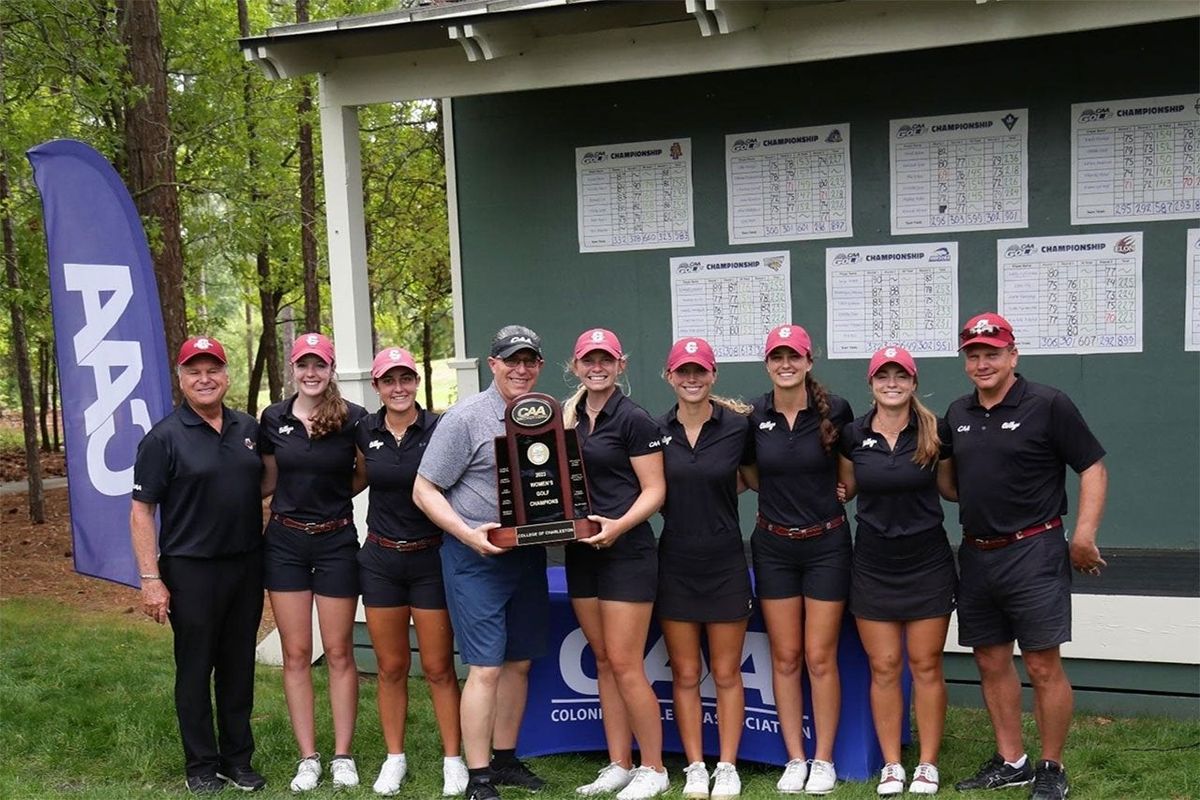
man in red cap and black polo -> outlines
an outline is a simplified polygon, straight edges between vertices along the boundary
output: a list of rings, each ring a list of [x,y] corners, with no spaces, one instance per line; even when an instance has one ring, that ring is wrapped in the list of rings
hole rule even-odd
[[[1019,360],[1012,326],[997,313],[982,313],[967,321],[960,333],[960,348],[975,391],[952,402],[945,416],[951,433],[964,539],[959,551],[960,581],[958,600],[959,645],[973,648],[985,701],[995,734],[997,751],[974,777],[956,783],[957,790],[1004,788],[1032,783],[1032,800],[1062,800],[1069,788],[1061,757],[1073,712],[1072,690],[1060,659],[1060,645],[1071,639],[1071,568],[1096,576],[1105,564],[1095,543],[1108,489],[1103,449],[1070,399],[1058,389],[1028,381],[1015,371]],[[1021,740],[1021,687],[1013,660],[1013,642],[1018,643],[1034,692],[1034,712],[1042,744],[1041,759],[1031,765]],[[1068,465],[1081,476],[1075,529],[1068,544],[1061,516],[1067,512],[1065,469]]]
[[[175,703],[185,757],[186,786],[194,794],[219,792],[228,783],[246,792],[261,789],[266,783],[251,765],[254,743],[249,721],[252,708],[256,634],[263,610],[262,553],[261,460],[257,451],[258,424],[252,417],[224,406],[223,399],[229,387],[225,350],[215,338],[191,337],[182,345],[177,361],[177,377],[185,401],[150,430],[139,444],[135,465],[130,525],[133,547],[141,579],[143,612],[160,624],[170,620],[174,635]],[[215,685],[217,736],[214,732],[210,680]],[[161,511],[161,527],[156,537],[155,510]]]

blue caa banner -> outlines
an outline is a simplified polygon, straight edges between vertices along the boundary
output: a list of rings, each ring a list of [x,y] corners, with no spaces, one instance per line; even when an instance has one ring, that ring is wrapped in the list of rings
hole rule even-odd
[[[132,586],[139,586],[128,525],[136,445],[153,424],[171,411],[172,401],[164,332],[152,261],[138,213],[121,179],[104,157],[83,142],[56,139],[27,150],[42,201],[48,253],[52,308],[62,394],[75,571]]]

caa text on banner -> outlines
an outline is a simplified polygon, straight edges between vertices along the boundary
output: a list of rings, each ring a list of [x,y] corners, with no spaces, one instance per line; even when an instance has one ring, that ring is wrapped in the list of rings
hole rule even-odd
[[[62,394],[74,560],[78,573],[139,587],[128,524],[136,447],[145,433],[172,409],[168,358],[152,260],[138,213],[121,179],[104,157],[82,142],[56,139],[27,150],[42,201],[48,254],[52,309]]]

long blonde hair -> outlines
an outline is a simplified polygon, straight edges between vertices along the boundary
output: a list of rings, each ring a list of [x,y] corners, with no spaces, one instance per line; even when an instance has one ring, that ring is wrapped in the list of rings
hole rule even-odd
[[[315,407],[310,417],[311,439],[319,439],[340,431],[345,424],[349,415],[348,405],[341,395],[337,383],[336,376],[331,373],[330,380]]]
[[[920,400],[915,391],[911,398],[912,407],[917,416],[917,445],[913,455],[913,462],[923,467],[931,467],[936,464],[939,458],[941,449],[941,442],[938,433],[938,419]],[[914,391],[916,386],[914,382]]]
[[[572,393],[561,403],[563,427],[568,430],[578,425],[577,406],[586,394],[586,386],[581,382],[574,387]],[[616,391],[621,391],[628,397],[631,393],[628,378],[628,358],[623,354],[616,360],[620,367],[614,383]],[[573,381],[578,380],[574,372],[574,365],[578,359],[572,358],[565,362],[563,366],[565,380],[569,384]]]

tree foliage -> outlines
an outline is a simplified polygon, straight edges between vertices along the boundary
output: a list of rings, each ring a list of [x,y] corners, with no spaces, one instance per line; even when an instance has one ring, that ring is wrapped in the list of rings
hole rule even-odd
[[[262,407],[258,397],[248,404],[253,367],[267,341],[281,348],[313,318],[328,332],[330,320],[327,255],[320,174],[320,131],[314,106],[315,82],[308,78],[270,81],[244,59],[236,43],[239,33],[238,4],[224,0],[158,0],[174,187],[178,195],[186,328],[218,336],[226,343],[234,376],[231,403]],[[127,67],[130,43],[121,39],[121,20],[127,5],[149,0],[23,0],[0,4],[5,49],[0,148],[9,167],[9,204],[20,290],[0,289],[0,300],[17,302],[25,315],[35,367],[53,363],[39,354],[52,340],[41,210],[24,150],[52,138],[78,138],[100,150],[131,185],[131,166],[124,143],[130,127],[129,110],[145,100],[148,90],[132,81]],[[422,101],[360,109],[374,332],[377,344],[401,344],[425,359],[445,357],[451,348],[450,295],[444,168],[438,104]],[[315,20],[396,7],[394,0],[245,0],[248,29],[254,34],[295,21],[298,8]],[[318,167],[314,191],[302,190],[302,126],[310,125],[314,160]],[[0,370],[0,408],[16,408],[18,389],[11,369]],[[303,242],[302,194],[311,201],[317,220],[310,243]],[[8,318],[0,320],[0,359],[14,363]],[[164,242],[162,227],[144,219],[153,250]],[[277,360],[263,366],[272,387],[285,380]]]

